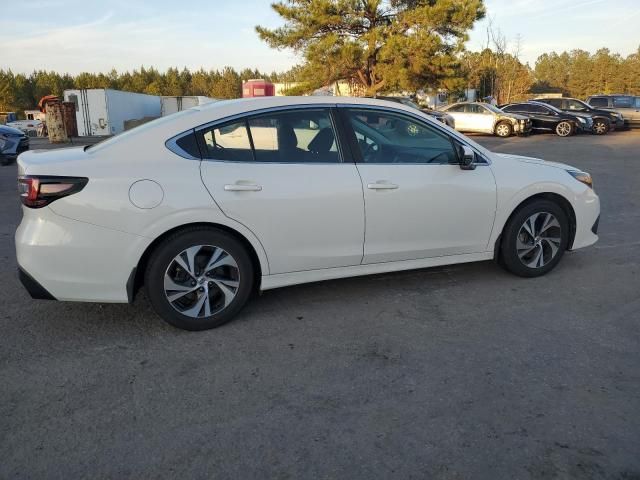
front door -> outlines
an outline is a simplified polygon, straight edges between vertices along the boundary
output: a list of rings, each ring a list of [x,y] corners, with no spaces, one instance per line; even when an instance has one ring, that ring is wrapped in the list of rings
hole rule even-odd
[[[359,169],[363,184],[366,218],[365,246],[363,264],[398,261],[487,251],[496,209],[496,186],[490,165],[485,162],[473,170],[460,170],[456,142],[444,130],[404,113],[353,107],[341,109],[344,113],[344,122],[352,127]]]
[[[243,224],[257,236],[266,251],[271,274],[356,265],[360,264],[363,254],[364,228],[364,207],[361,181],[354,163],[344,163],[336,139],[334,124],[330,108],[291,109],[251,116],[199,131],[201,148],[205,151],[201,169],[204,182],[215,201],[227,216]]]

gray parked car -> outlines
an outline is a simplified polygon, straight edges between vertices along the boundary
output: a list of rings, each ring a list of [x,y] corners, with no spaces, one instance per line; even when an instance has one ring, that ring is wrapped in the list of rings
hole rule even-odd
[[[20,130],[4,125],[0,125],[0,163],[3,165],[7,165],[15,161],[19,154],[29,149],[29,137]]]
[[[600,109],[611,110],[623,115],[625,126],[630,127],[640,127],[640,97],[628,95],[615,94],[607,95],[603,94],[601,95],[594,95],[587,98],[586,102],[591,106]]]

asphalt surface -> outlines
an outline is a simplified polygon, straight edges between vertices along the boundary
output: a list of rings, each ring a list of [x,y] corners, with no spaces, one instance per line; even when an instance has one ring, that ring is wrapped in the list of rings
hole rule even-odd
[[[0,249],[2,284],[0,298],[0,478],[73,478],[390,479],[640,479],[640,131],[563,139],[551,135],[506,139],[475,136],[476,140],[497,151],[529,155],[569,163],[591,172],[603,205],[598,245],[568,254],[553,273],[538,279],[518,279],[489,262],[320,283],[269,291],[252,302],[234,322],[214,331],[191,333],[175,330],[156,317],[142,295],[133,306],[32,301],[17,280],[13,236],[21,215],[15,187],[16,166],[0,168]]]

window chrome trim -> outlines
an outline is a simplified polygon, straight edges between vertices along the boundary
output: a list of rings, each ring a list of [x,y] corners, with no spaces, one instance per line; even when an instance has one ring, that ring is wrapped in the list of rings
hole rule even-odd
[[[345,108],[363,110],[374,110],[385,111],[393,113],[404,114],[437,129],[440,133],[465,145],[472,149],[478,157],[482,159],[482,162],[474,162],[473,165],[480,166],[490,166],[492,161],[488,158],[474,146],[469,144],[457,135],[452,135],[447,129],[443,128],[444,123],[437,121],[433,121],[424,118],[412,112],[391,107],[374,105],[350,104],[341,103],[336,106],[339,108]],[[426,163],[405,162],[401,163],[380,163],[379,165],[459,165],[455,163]],[[367,165],[376,165],[373,163]],[[425,113],[424,115],[429,115]]]
[[[404,114],[424,123],[428,124],[442,133],[471,148],[483,161],[479,163],[473,162],[478,166],[491,166],[491,160],[476,148],[465,141],[463,136],[452,135],[444,126],[445,124],[434,117],[435,121],[427,119],[413,112],[388,106],[364,104],[328,103],[319,103],[276,106],[251,110],[223,117],[197,126],[172,137],[165,142],[165,146],[174,153],[189,160],[211,161],[229,163],[300,165],[335,165],[344,164],[351,165],[353,162],[345,161],[344,152],[340,152],[340,162],[246,162],[200,158],[194,157],[177,145],[177,141],[190,134],[197,134],[203,130],[232,121],[251,116],[283,111],[290,111],[306,109],[339,108],[349,108],[379,110],[394,113]],[[437,165],[426,163],[422,164],[406,163],[406,165]],[[337,135],[337,125],[332,124]],[[395,165],[403,165],[399,163]]]
[[[195,134],[195,129],[191,129],[187,131],[179,134],[167,140],[165,143],[166,148],[172,152],[180,156],[189,160],[201,160],[201,158],[195,157],[184,150],[176,142],[189,135]]]

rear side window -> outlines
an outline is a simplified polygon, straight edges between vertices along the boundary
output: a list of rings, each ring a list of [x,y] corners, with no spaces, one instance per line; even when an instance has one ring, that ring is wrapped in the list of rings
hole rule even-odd
[[[330,112],[326,109],[303,109],[299,110],[286,111],[256,116],[248,118],[248,124],[255,151],[255,161],[260,162],[283,163],[340,163],[340,157],[337,146],[335,132],[331,119]]]
[[[608,99],[605,97],[594,97],[590,99],[588,103],[592,106],[599,107],[607,107],[608,105]]]
[[[203,149],[203,158],[225,161],[231,161],[248,162],[253,161],[253,153],[245,119],[241,120],[210,128],[211,129],[200,132]]]
[[[176,143],[180,148],[193,157],[197,159],[201,157],[200,151],[198,147],[196,137],[194,133],[189,134],[184,136],[177,140]]]
[[[542,102],[549,104],[558,108],[562,108],[562,99],[546,99]]]
[[[460,105],[456,105],[448,109],[445,110],[448,112],[464,112],[465,110],[466,105],[464,104]]]
[[[522,104],[516,104],[514,105],[510,105],[503,108],[502,110],[506,112],[515,112],[530,113],[531,111],[529,107],[530,107],[530,105]]]
[[[613,105],[614,107],[625,108],[632,108],[634,105],[634,98],[629,96],[619,96],[613,98]]]

